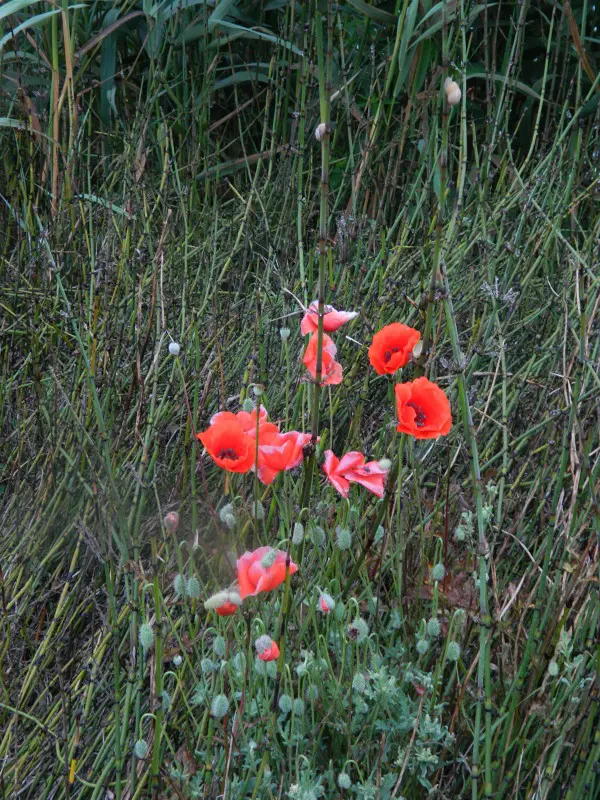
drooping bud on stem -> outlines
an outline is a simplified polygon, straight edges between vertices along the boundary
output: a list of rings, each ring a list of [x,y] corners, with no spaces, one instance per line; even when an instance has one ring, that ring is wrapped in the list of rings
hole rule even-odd
[[[448,77],[444,83],[444,89],[446,96],[447,101],[449,106],[453,107],[459,103],[461,99],[461,90],[459,86],[455,81]]]

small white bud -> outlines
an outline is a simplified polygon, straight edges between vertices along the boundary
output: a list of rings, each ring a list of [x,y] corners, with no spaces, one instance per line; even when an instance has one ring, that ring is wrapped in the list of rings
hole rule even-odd
[[[283,342],[287,341],[291,333],[290,329],[286,327],[281,327],[279,333],[280,333],[280,337]]]
[[[172,356],[177,357],[180,353],[180,347],[179,343],[175,342],[170,342],[168,347],[169,351],[169,352]]]
[[[412,352],[412,356],[414,359],[418,359],[421,355],[423,351],[423,344],[422,340],[419,340],[414,346]]]
[[[444,85],[444,89],[446,94],[446,98],[449,106],[455,106],[460,102],[461,98],[461,90],[458,84],[450,78],[446,78]]]
[[[391,467],[392,463],[390,459],[385,458],[380,460],[379,460],[378,464],[381,469],[384,470],[388,471]]]
[[[315,129],[315,137],[319,143],[323,140],[328,131],[328,127],[325,123],[321,122]]]
[[[182,659],[181,655],[178,654],[173,657],[173,662],[174,666],[179,667],[182,663]]]

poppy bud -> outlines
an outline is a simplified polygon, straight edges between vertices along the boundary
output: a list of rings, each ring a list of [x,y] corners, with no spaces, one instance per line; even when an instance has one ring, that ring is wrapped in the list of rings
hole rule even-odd
[[[142,739],[136,741],[134,748],[134,753],[138,759],[144,759],[147,755],[149,747],[146,741]]]
[[[296,522],[294,525],[292,537],[292,543],[297,546],[301,544],[304,538],[304,527],[301,522]]]
[[[228,712],[229,708],[229,702],[227,698],[224,694],[219,694],[213,698],[211,705],[211,714],[214,718],[219,719],[225,717]]]
[[[317,127],[315,130],[315,137],[320,143],[328,132],[328,126],[322,122]]]
[[[244,412],[248,412],[249,413],[255,410],[255,406],[254,402],[249,398],[247,398],[243,401],[242,406],[242,408]]]
[[[444,85],[444,89],[446,94],[446,98],[449,106],[455,106],[460,102],[461,98],[461,90],[457,83],[450,78],[446,78]]]
[[[151,648],[153,644],[154,640],[154,633],[152,627],[149,623],[145,623],[140,626],[139,633],[139,641],[142,648],[145,651]]]
[[[269,549],[267,553],[261,558],[260,563],[264,569],[268,569],[274,565],[277,555],[277,551],[274,549]]]
[[[175,342],[170,342],[168,347],[169,351],[169,352],[172,356],[176,357],[179,355],[180,351],[180,347],[179,343]]]
[[[174,533],[177,531],[179,523],[179,514],[176,512],[169,512],[164,518],[163,522],[166,529],[169,533]]]
[[[392,463],[390,459],[385,458],[378,461],[379,467],[383,470],[388,472],[391,467]]]
[[[335,606],[335,601],[329,594],[325,593],[321,593],[318,603],[318,609],[324,614],[326,614],[333,610]]]
[[[176,596],[180,597],[184,596],[186,583],[184,576],[180,574],[177,574],[173,582],[173,588]]]
[[[461,651],[460,645],[457,642],[453,641],[448,644],[446,653],[448,661],[454,662],[458,661]]]
[[[218,610],[226,605],[228,610],[230,606],[234,606],[238,607],[242,605],[242,600],[237,586],[231,589],[220,591],[213,595],[205,601],[204,606],[206,610]]]
[[[281,327],[279,332],[281,340],[284,342],[288,339],[291,333],[290,329],[285,327]]]

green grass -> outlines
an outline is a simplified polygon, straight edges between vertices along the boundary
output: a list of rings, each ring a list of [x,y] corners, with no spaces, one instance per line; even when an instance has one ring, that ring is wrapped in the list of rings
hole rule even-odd
[[[193,34],[189,8],[170,19],[156,56],[136,45],[134,29],[93,42],[103,23],[86,8],[67,12],[70,40],[58,14],[36,29],[38,49],[48,55],[34,68],[23,52],[2,51],[0,130],[3,136],[0,273],[0,797],[369,798],[599,798],[599,566],[600,216],[598,210],[598,83],[580,57],[567,12],[555,6],[471,9],[436,8],[428,18],[414,2],[399,3],[392,21],[371,5],[324,6],[321,23],[309,6],[254,20],[265,36],[248,56],[249,19],[233,9],[227,24],[246,26],[238,42],[223,41],[217,6]],[[268,488],[245,475],[224,477],[194,438],[218,409],[237,410],[258,385],[271,420],[321,436],[315,457]],[[437,441],[414,441],[396,434],[391,381],[370,369],[366,351],[374,332],[390,321],[408,322],[424,334],[424,356],[403,370],[403,381],[424,373],[446,390],[453,408],[453,431]],[[203,601],[235,579],[235,556],[263,544],[289,549],[300,570],[275,592],[246,600],[238,616],[222,618],[204,609]],[[318,298],[360,313],[334,336],[345,382],[317,393],[302,368],[301,304]],[[325,483],[320,464],[325,448],[394,461],[383,502],[354,486],[346,503]],[[280,642],[282,659],[262,668],[252,644],[263,632]],[[26,96],[41,74],[50,90],[33,96],[35,111],[9,90],[18,71]],[[593,8],[575,2],[574,21],[589,51]],[[448,110],[440,87],[448,72],[460,83],[463,102]],[[315,609],[321,590],[337,602],[329,616]],[[312,132],[331,113],[331,133],[318,144]],[[202,37],[203,48],[182,48],[178,35]],[[96,80],[116,86],[112,111]],[[352,547],[340,550],[337,528],[352,532]],[[216,696],[227,696],[227,714],[211,714]],[[218,511],[234,505],[235,527],[226,526]],[[173,509],[181,515],[176,533],[162,522]],[[143,624],[153,627],[152,646],[139,644]],[[442,562],[446,576],[436,583],[431,569]],[[266,511],[261,520],[251,513],[257,497]],[[291,541],[298,522],[304,526],[304,541]],[[182,345],[178,358],[168,355],[171,340]]]

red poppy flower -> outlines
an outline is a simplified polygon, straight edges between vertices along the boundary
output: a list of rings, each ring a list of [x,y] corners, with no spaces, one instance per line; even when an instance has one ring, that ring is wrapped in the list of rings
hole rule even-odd
[[[274,642],[268,635],[261,635],[255,642],[255,646],[259,660],[266,662],[272,661],[278,658],[280,654],[280,650],[276,642]]]
[[[323,333],[322,352],[322,374],[321,381],[322,385],[332,385],[341,384],[343,377],[342,366],[335,359],[337,349],[330,337]],[[318,344],[318,338],[317,334],[313,334],[310,339],[303,358],[303,362],[313,379],[316,379],[317,350]]]
[[[339,311],[327,304],[324,309],[323,324],[323,330],[329,333],[337,330],[344,324],[357,316],[357,312],[353,312]],[[316,333],[318,329],[318,302],[314,301],[310,305],[306,313],[301,322],[301,332],[304,336],[309,333]]]
[[[370,363],[378,374],[392,374],[408,363],[414,347],[420,338],[420,332],[402,323],[393,323],[383,328],[375,334],[368,352]]]
[[[443,390],[436,384],[421,376],[414,381],[396,385],[395,389],[396,403],[396,409],[399,423],[397,427],[398,431],[409,434],[418,439],[429,439],[445,435],[450,431],[452,424],[451,408],[447,397]]]
[[[267,546],[263,546],[253,551],[244,553],[237,561],[237,571],[240,594],[243,599],[249,596],[253,596],[264,591],[271,591],[286,580],[286,570],[287,554],[280,550],[276,550]],[[294,574],[298,568],[294,562],[290,561],[289,568],[290,575]]]
[[[226,421],[237,421],[240,425],[245,433],[255,438],[257,427],[257,410],[253,408],[252,412],[240,411],[235,414],[231,412],[224,411],[216,413],[210,420],[211,425]],[[273,423],[267,422],[267,411],[261,404],[259,412],[258,425],[259,441],[263,435],[278,432],[278,427]]]
[[[218,466],[231,472],[246,473],[252,468],[255,460],[255,442],[242,428],[238,420],[227,417],[213,424],[205,431],[197,435],[209,454]]]
[[[279,472],[297,467],[303,461],[303,447],[311,439],[311,435],[293,431],[285,433],[268,434],[259,437],[258,470],[258,477],[265,484],[271,484],[274,479]]]

